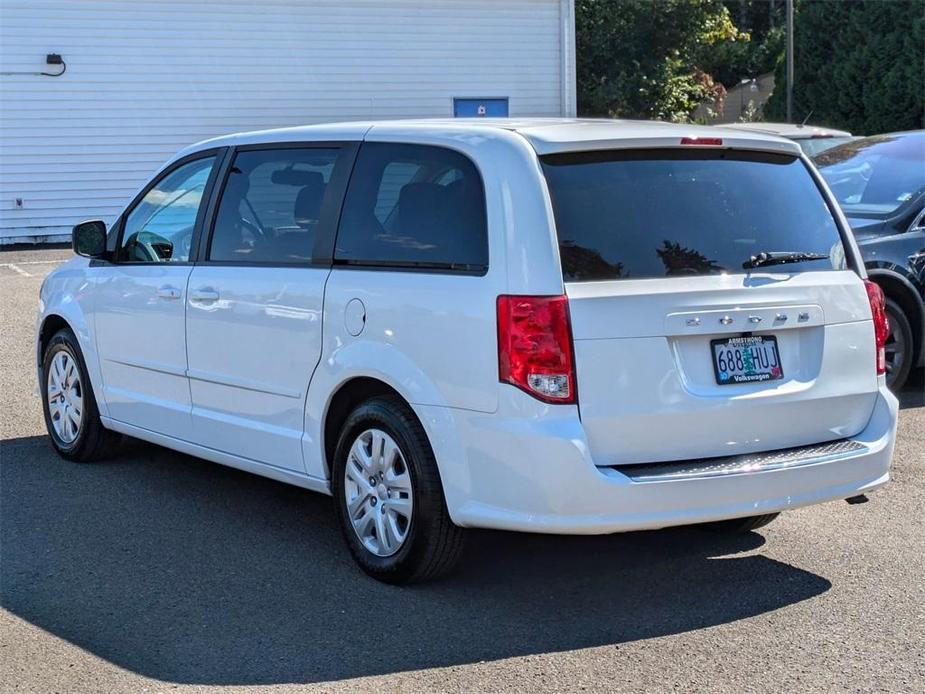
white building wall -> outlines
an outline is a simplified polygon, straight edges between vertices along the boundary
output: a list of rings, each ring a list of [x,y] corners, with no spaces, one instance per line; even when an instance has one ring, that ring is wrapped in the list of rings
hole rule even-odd
[[[44,62],[46,53],[60,53],[68,65],[65,75],[57,78],[26,74],[0,74],[0,243],[66,235],[74,223],[86,218],[112,219],[147,177],[176,150],[192,142],[230,132],[337,120],[453,115],[453,97],[509,97],[510,115],[571,115],[575,114],[573,0],[26,0],[0,0],[0,73],[58,71]]]

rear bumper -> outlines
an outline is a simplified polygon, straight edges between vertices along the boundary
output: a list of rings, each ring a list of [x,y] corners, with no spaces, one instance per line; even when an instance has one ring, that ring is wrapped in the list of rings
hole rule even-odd
[[[862,432],[850,439],[860,446],[848,446],[838,454],[804,458],[796,464],[726,472],[720,475],[630,476],[615,468],[595,467],[575,408],[545,405],[537,417],[524,412],[510,418],[429,407],[417,408],[434,445],[451,517],[460,526],[562,534],[597,534],[658,528],[770,513],[858,495],[887,483],[895,436],[898,401],[885,387],[881,387],[871,419]]]

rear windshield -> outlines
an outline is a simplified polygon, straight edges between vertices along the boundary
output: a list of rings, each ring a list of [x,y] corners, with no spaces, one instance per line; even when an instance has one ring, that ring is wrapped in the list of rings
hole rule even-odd
[[[925,132],[903,134],[881,135],[860,139],[817,155],[814,161],[846,214],[872,218],[886,218],[917,198],[925,188]]]
[[[800,147],[808,156],[813,157],[827,150],[851,141],[856,138],[849,136],[835,136],[831,137],[817,137],[795,140]]]
[[[684,151],[674,149],[647,151],[608,151],[550,155],[542,159],[554,209],[564,277],[568,281],[657,278],[746,272],[742,263],[762,252],[800,252],[825,254],[825,259],[778,266],[774,270],[792,272],[845,268],[844,250],[835,220],[805,165],[794,156],[727,151]]]

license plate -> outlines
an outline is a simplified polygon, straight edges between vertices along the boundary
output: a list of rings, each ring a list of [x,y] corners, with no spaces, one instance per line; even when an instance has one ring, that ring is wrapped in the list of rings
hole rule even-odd
[[[725,385],[769,381],[782,379],[783,375],[776,336],[749,336],[711,340],[716,381],[720,385]]]

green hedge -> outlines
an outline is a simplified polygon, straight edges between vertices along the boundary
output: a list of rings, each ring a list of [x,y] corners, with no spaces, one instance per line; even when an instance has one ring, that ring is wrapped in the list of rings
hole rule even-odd
[[[721,43],[737,39],[738,33],[722,0],[576,0],[576,30],[578,109],[580,115],[625,118],[649,118],[684,121],[699,104],[714,93],[716,87],[711,77],[697,68],[703,56]]]
[[[812,112],[809,122],[847,129],[857,134],[871,134],[921,128],[925,127],[925,0],[798,0],[795,7],[795,67],[793,103],[794,120],[799,122]],[[776,67],[776,90],[763,111],[767,121],[784,120],[786,115],[785,66],[783,60]]]

